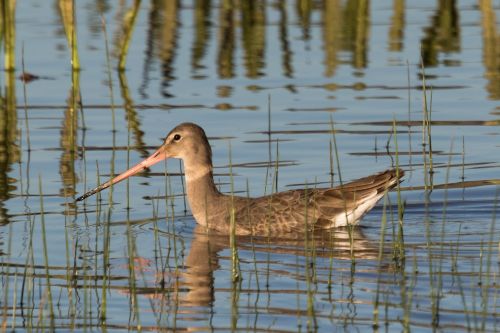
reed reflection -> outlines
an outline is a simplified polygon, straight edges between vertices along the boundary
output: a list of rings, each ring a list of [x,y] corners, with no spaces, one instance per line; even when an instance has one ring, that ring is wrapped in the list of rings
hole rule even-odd
[[[483,41],[482,45],[483,47],[483,60],[486,72],[484,73],[487,80],[486,89],[488,92],[490,98],[495,100],[500,99],[500,34],[497,28],[497,22],[494,8],[491,0],[479,0],[479,6],[482,17],[481,22]]]
[[[339,64],[338,54],[341,50],[342,32],[342,27],[343,21],[342,19],[341,0],[326,0],[324,4],[323,13],[323,34],[325,58],[325,76],[330,77],[334,75]]]
[[[204,68],[203,62],[207,56],[207,49],[213,41],[211,31],[212,25],[217,25],[216,44],[217,51],[216,62],[217,72],[220,78],[234,78],[236,73],[235,57],[238,45],[242,46],[245,77],[256,78],[264,75],[267,38],[268,13],[269,5],[264,1],[247,1],[221,0],[218,4],[217,23],[213,19],[214,2],[210,0],[196,0],[193,4],[193,40],[191,48],[191,68],[195,78],[199,75],[199,70]],[[310,39],[311,19],[315,11],[320,11],[322,16],[321,25],[323,44],[325,76],[333,76],[340,63],[338,56],[340,51],[348,51],[351,56],[350,64],[358,69],[367,67],[370,26],[370,2],[366,0],[324,0],[321,5],[309,0],[296,0],[295,6],[304,41]],[[179,2],[156,0],[151,3],[146,53],[144,64],[144,81],[140,93],[145,94],[152,59],[155,55],[161,60],[163,77],[162,92],[165,97],[173,97],[168,87],[175,78],[174,72],[179,23]],[[422,58],[425,66],[438,66],[438,56],[440,52],[451,53],[460,51],[460,19],[456,0],[440,0],[429,26],[425,28],[422,40]],[[488,77],[492,83],[498,69],[494,62],[498,35],[495,24],[495,15],[490,1],[484,0],[479,3],[483,18],[484,59]],[[271,7],[278,12],[278,29],[283,73],[284,77],[293,77],[293,55],[289,33],[288,4],[285,0],[278,0]],[[391,17],[388,33],[388,50],[400,53],[403,49],[406,6],[406,0],[393,0]],[[60,0],[60,9],[69,45],[76,50],[76,36],[73,25],[71,1]],[[495,82],[488,89],[492,96],[496,96]],[[241,37],[241,45],[237,39]]]
[[[211,8],[211,0],[196,0],[194,4],[194,36],[192,48],[191,64],[193,73],[195,73],[204,66],[201,63],[206,53],[206,51],[209,41],[210,36],[211,18],[212,13]]]
[[[352,58],[351,63],[354,68],[359,69],[367,67],[368,38],[370,29],[369,6],[369,0],[348,0],[345,5],[343,11],[343,41],[344,49],[352,52]]]
[[[144,54],[142,82],[140,87],[139,92],[142,98],[147,98],[148,96],[147,92],[150,79],[149,77],[153,67],[154,59],[156,47],[156,43],[158,32],[159,26],[161,26],[161,22],[159,12],[157,9],[157,2],[152,2],[149,12],[148,21],[147,36],[145,41],[146,47],[145,54]]]
[[[240,4],[243,46],[245,52],[244,61],[245,59],[246,76],[250,78],[255,78],[264,75],[262,71],[264,65],[266,26],[266,12],[265,1],[261,0],[255,1],[242,1]]]
[[[282,57],[282,61],[283,75],[289,78],[293,77],[294,70],[293,69],[293,64],[292,57],[293,53],[291,49],[289,38],[288,27],[288,17],[285,0],[277,0],[276,6],[278,10],[280,15],[279,24],[279,38],[281,47]]]
[[[151,66],[154,62],[152,58],[157,57],[161,62],[161,71],[162,75],[161,90],[162,95],[166,98],[174,97],[170,91],[171,82],[176,78],[174,74],[175,68],[174,63],[176,54],[178,34],[178,27],[179,23],[178,19],[179,5],[179,1],[157,0],[153,0],[150,6],[146,44],[146,49],[144,63],[143,82],[140,88],[140,92],[143,97],[147,97],[146,93],[149,80],[149,74],[151,70]]]
[[[87,7],[90,12],[87,16],[87,23],[86,25],[93,37],[97,38],[101,35],[102,31],[102,17],[107,13],[111,11],[113,7],[108,0],[94,0],[94,4]]]
[[[310,34],[311,22],[311,18],[313,7],[313,0],[296,0],[296,9],[297,15],[299,19],[299,23],[302,29],[302,37],[306,42],[311,38]]]
[[[226,79],[234,77],[234,63],[235,39],[235,30],[234,5],[232,0],[222,0],[219,11],[219,40],[217,60],[217,69],[219,77]]]
[[[432,17],[430,25],[423,30],[425,34],[421,42],[422,48],[422,58],[425,66],[437,66],[439,62],[438,57],[440,52],[446,53],[459,52],[460,50],[460,20],[455,0],[440,0],[435,13]]]
[[[175,79],[174,72],[175,67],[174,62],[176,54],[178,31],[178,9],[179,3],[176,1],[171,1],[165,0],[163,1],[154,1],[154,4],[160,12],[160,20],[161,24],[159,34],[160,39],[158,40],[159,52],[159,57],[162,63],[162,71],[163,75],[162,88],[162,93],[164,97],[172,97],[173,95],[168,91],[171,84],[171,81]]]
[[[69,49],[71,53],[71,62],[72,66],[71,77],[71,85],[67,102],[67,107],[64,112],[63,122],[62,120],[60,143],[62,154],[59,163],[59,171],[63,185],[60,192],[61,196],[66,197],[73,197],[76,192],[75,188],[78,178],[75,169],[75,162],[78,158],[77,151],[78,111],[81,105],[80,94],[80,68],[77,44],[75,14],[74,2],[70,0],[59,0],[59,13],[61,17]],[[70,203],[73,214],[75,208],[74,204]]]
[[[389,51],[401,52],[403,49],[404,34],[405,22],[405,0],[393,0],[393,13],[391,17],[389,32]]]
[[[207,55],[207,49],[212,41],[211,28],[215,24],[218,28],[216,35],[216,64],[218,76],[224,79],[236,77],[236,66],[235,57],[238,45],[242,47],[245,76],[249,78],[256,78],[264,75],[266,53],[268,16],[269,5],[264,0],[235,2],[234,0],[221,0],[218,4],[217,22],[213,23],[213,2],[209,0],[196,0],[193,5],[193,40],[191,48],[191,69],[196,79],[199,75],[199,71],[204,68],[203,61]],[[338,65],[338,52],[347,50],[352,56],[351,64],[356,68],[365,68],[367,64],[368,38],[370,30],[369,0],[349,0],[345,2],[338,0],[325,0],[321,6],[310,0],[296,0],[295,7],[304,40],[309,40],[314,11],[321,11],[325,58],[325,76],[333,76]],[[173,73],[178,33],[178,22],[179,8],[177,2],[156,0],[152,2],[149,19],[149,28],[146,51],[144,82],[140,90],[144,92],[153,55],[157,55],[162,60],[163,76],[163,93],[166,98],[172,96],[168,89],[170,83],[175,77]],[[279,12],[278,27],[283,73],[285,77],[292,77],[294,72],[290,34],[286,0],[278,0],[272,7]],[[390,31],[390,40],[391,50],[401,50],[402,46],[404,19],[404,0],[394,0],[394,13]],[[238,43],[237,37],[241,38],[241,44]],[[153,52],[156,47],[159,52]]]
[[[60,194],[64,197],[73,197],[76,192],[75,188],[78,181],[78,177],[75,170],[75,162],[78,158],[77,147],[78,111],[80,107],[79,71],[73,71],[73,83],[67,101],[67,107],[64,112],[63,121],[61,127],[61,131],[60,144],[62,152],[59,164],[59,169],[63,186]],[[74,207],[73,203],[69,204]]]
[[[9,216],[5,203],[11,196],[11,192],[16,189],[15,184],[15,180],[8,175],[12,170],[13,164],[20,162],[21,154],[18,144],[18,132],[17,115],[15,71],[5,71],[5,87],[0,93],[0,183],[0,225],[9,223]]]
[[[144,131],[141,130],[141,124],[139,116],[134,106],[134,103],[130,94],[127,82],[126,74],[123,70],[118,73],[119,78],[120,88],[122,98],[124,105],[125,111],[125,115],[127,123],[128,132],[132,134],[134,141],[134,147],[140,152],[140,156],[144,158],[148,156],[149,154],[144,141]]]

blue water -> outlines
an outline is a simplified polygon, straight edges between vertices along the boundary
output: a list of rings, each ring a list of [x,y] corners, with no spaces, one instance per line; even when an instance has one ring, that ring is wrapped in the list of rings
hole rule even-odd
[[[379,330],[400,331],[407,326],[413,331],[428,331],[434,318],[435,327],[444,331],[494,329],[496,325],[499,225],[496,221],[499,169],[499,71],[495,68],[498,21],[487,26],[485,15],[500,15],[498,5],[491,13],[473,1],[451,2],[456,8],[457,47],[446,49],[450,34],[445,21],[434,44],[435,64],[426,64],[428,104],[432,98],[432,120],[453,122],[432,127],[433,162],[435,166],[434,185],[475,181],[475,186],[423,191],[424,175],[421,125],[396,127],[400,163],[406,171],[401,194],[406,206],[404,214],[405,266],[391,257],[397,237],[396,193],[391,193],[385,237],[386,251],[380,263],[378,257],[383,216],[383,201],[363,219],[355,234],[355,263],[351,260],[346,229],[335,233],[325,255],[304,254],[304,240],[293,243],[276,241],[256,243],[241,238],[239,248],[241,282],[231,283],[232,255],[226,238],[205,239],[188,210],[184,213],[183,184],[179,176],[164,177],[164,171],[179,173],[180,165],[177,160],[153,167],[150,174],[136,177],[113,188],[112,202],[107,191],[75,206],[74,198],[97,185],[110,177],[152,153],[172,127],[187,120],[202,125],[211,140],[216,177],[222,191],[230,192],[229,154],[234,165],[234,191],[249,192],[256,197],[270,191],[274,169],[248,167],[245,163],[268,162],[270,148],[272,160],[289,161],[278,169],[278,190],[301,187],[293,184],[330,184],[330,121],[334,122],[342,179],[349,180],[392,167],[397,160],[384,152],[390,137],[390,152],[396,149],[390,125],[375,126],[376,121],[422,121],[422,81],[419,49],[440,6],[432,1],[406,4],[400,50],[391,50],[389,37],[395,1],[370,2],[364,52],[338,37],[329,45],[320,2],[314,2],[309,25],[305,29],[294,2],[285,3],[287,39],[280,39],[282,16],[274,2],[264,4],[263,45],[256,29],[249,45],[263,48],[261,60],[247,56],[241,25],[235,25],[232,75],[226,77],[220,64],[223,25],[219,19],[223,5],[212,2],[205,46],[199,60],[195,60],[195,2],[180,2],[175,24],[162,8],[151,9],[152,3],[142,3],[128,53],[124,85],[115,69],[122,14],[131,5],[111,2],[104,14],[111,55],[111,89],[109,83],[103,30],[96,2],[78,0],[76,10],[82,108],[77,111],[76,154],[65,153],[71,92],[70,54],[57,4],[21,1],[16,6],[16,77],[22,72],[23,44],[25,71],[43,77],[24,86],[20,79],[15,83],[18,159],[10,159],[1,170],[9,187],[2,188],[0,231],[2,325],[19,329],[50,325],[43,252],[42,217],[45,225],[56,328],[77,330],[100,329],[103,273],[110,275],[105,325],[108,330],[147,329],[197,329],[201,331],[263,330],[296,331],[335,331],[372,329],[378,303]],[[104,270],[103,250],[107,224],[110,228],[109,270]],[[328,66],[328,46],[336,47],[336,66]],[[9,87],[6,72],[1,73],[2,99]],[[152,11],[161,16],[152,37]],[[22,291],[23,274],[32,274],[31,264],[38,265]],[[74,284],[65,278],[77,266],[78,278]],[[164,194],[175,194],[173,214]],[[340,35],[349,29],[348,20],[339,25]],[[235,23],[242,23],[239,10],[233,11]],[[273,142],[268,146],[269,114]],[[257,69],[247,67],[252,59],[261,64]],[[32,300],[19,303],[29,289]],[[131,254],[135,256],[133,271],[128,267]],[[43,195],[43,215],[41,209],[39,178]],[[339,183],[336,161],[334,182]],[[133,106],[127,114],[127,97]],[[340,2],[342,8],[356,1]],[[28,106],[24,111],[24,87]]]

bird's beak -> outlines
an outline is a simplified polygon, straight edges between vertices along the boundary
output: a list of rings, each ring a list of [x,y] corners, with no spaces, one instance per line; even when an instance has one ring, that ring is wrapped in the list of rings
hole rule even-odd
[[[104,183],[90,191],[87,192],[83,195],[77,198],[76,201],[81,201],[88,197],[97,193],[115,184],[120,182],[125,179],[138,173],[155,164],[168,158],[166,151],[165,146],[161,146],[157,151],[147,158],[138,164],[134,166],[110,180]]]

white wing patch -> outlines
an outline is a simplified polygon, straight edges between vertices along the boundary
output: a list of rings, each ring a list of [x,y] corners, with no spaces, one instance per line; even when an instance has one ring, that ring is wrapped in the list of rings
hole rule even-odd
[[[328,228],[333,228],[346,226],[349,224],[356,225],[363,216],[376,205],[377,202],[383,197],[386,192],[376,193],[378,192],[374,191],[373,195],[368,197],[354,209],[347,212],[343,212],[335,216],[331,219],[331,223]]]

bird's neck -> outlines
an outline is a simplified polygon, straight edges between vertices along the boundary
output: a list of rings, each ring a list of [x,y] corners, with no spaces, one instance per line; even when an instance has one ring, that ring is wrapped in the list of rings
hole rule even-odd
[[[220,199],[222,195],[218,190],[215,185],[213,178],[212,166],[204,165],[200,165],[187,168],[185,170],[185,175],[188,201],[193,215],[198,223],[202,225],[207,226],[208,221],[213,217],[219,213],[218,208]]]

